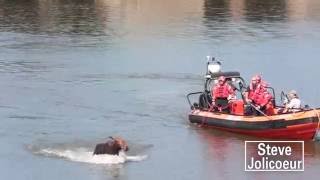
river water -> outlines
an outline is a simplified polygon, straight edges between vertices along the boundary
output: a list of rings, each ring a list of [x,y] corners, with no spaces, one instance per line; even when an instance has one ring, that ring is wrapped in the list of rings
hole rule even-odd
[[[202,90],[206,63],[205,56],[212,55],[223,61],[223,70],[239,70],[246,79],[259,72],[277,91],[277,95],[283,90],[296,89],[305,104],[315,107],[320,107],[320,98],[318,78],[320,41],[320,0],[160,0],[0,0],[0,81],[1,85],[0,104],[1,125],[0,130],[0,169],[1,179],[28,179],[33,180],[52,179],[119,179],[123,180],[190,179],[318,179],[320,164],[320,142],[306,142],[305,171],[297,173],[261,173],[244,171],[244,141],[256,139],[251,137],[242,136],[210,129],[202,129],[188,124],[187,114],[189,110],[185,96],[189,92]],[[119,135],[128,140],[131,149],[123,159],[103,158],[114,164],[106,164],[102,159],[92,159],[91,154],[95,144],[106,140],[109,135]]]

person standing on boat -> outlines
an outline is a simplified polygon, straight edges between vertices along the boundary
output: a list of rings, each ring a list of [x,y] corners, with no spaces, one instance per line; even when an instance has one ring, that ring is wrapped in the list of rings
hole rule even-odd
[[[229,101],[235,99],[235,93],[233,87],[232,87],[226,82],[226,78],[224,76],[220,76],[218,79],[218,83],[212,88],[211,96],[212,94],[212,107],[209,109],[213,110],[217,110],[221,112],[230,112],[229,103]]]
[[[295,90],[291,90],[288,94],[289,102],[285,104],[285,108],[282,113],[292,112],[296,112],[300,110],[301,110],[301,101],[298,96],[297,92]]]
[[[266,113],[268,109],[272,108],[272,104],[271,102],[272,96],[267,90],[267,84],[264,80],[263,82],[262,79],[260,75],[255,75],[251,80],[251,82],[247,92],[245,93],[245,97],[246,101],[249,105],[246,109],[246,114],[249,115],[259,115],[263,114],[260,112]]]

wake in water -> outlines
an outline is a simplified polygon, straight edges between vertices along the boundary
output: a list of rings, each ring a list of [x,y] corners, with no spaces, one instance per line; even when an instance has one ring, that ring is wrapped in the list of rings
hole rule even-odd
[[[129,156],[124,153],[126,152],[121,151],[120,150],[119,155],[93,155],[93,152],[88,150],[84,148],[80,148],[74,149],[73,150],[69,149],[64,150],[51,148],[43,148],[33,153],[47,156],[54,157],[58,157],[70,160],[71,161],[88,163],[95,164],[121,164],[130,161],[141,161],[147,158],[147,155]]]

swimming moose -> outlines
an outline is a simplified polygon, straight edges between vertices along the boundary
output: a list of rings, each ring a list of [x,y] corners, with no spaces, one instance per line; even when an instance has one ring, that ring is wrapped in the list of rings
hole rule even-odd
[[[109,154],[112,155],[119,155],[120,150],[127,151],[129,150],[129,148],[126,141],[123,139],[119,137],[108,137],[111,138],[104,143],[100,143],[96,145],[94,150],[93,155]]]

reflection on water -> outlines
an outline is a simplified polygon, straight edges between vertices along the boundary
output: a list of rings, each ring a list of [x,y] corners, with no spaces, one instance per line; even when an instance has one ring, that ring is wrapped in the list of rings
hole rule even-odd
[[[20,1],[1,0],[0,3],[1,10],[0,11],[1,16],[0,17],[0,22],[2,31],[8,31],[12,30],[13,31],[34,32],[38,32],[40,19],[39,2],[38,0],[24,1],[26,0]]]
[[[245,10],[246,14],[245,16],[247,21],[252,22],[262,23],[265,22],[278,22],[285,21],[287,17],[286,6],[286,2],[285,0],[271,1],[267,1],[249,0],[245,0]]]
[[[278,174],[266,173],[267,174],[259,173],[241,173],[240,169],[244,169],[244,147],[245,141],[250,141],[269,140],[271,139],[263,139],[254,137],[244,136],[214,129],[209,128],[201,129],[203,128],[194,127],[198,133],[200,141],[203,141],[206,146],[203,151],[204,161],[205,167],[207,167],[207,171],[212,171],[212,167],[215,167],[215,174],[223,179],[228,179],[232,178],[241,179],[253,179],[276,178]],[[320,159],[320,143],[312,141],[305,141],[304,146],[304,155],[305,170],[310,174],[315,174],[314,159]],[[281,172],[282,176],[286,179],[299,179],[303,177],[303,174],[297,174],[290,172]],[[247,149],[247,154],[252,155],[249,157],[259,157],[256,149],[249,149],[252,147],[248,146]],[[301,151],[301,145],[293,144],[290,145],[293,150],[299,155]],[[298,157],[289,157],[293,159]]]
[[[40,33],[55,34],[59,33],[66,34],[75,34],[79,35],[83,34],[97,36],[105,35],[105,24],[108,20],[108,6],[103,3],[99,3],[94,0],[64,1],[40,1],[36,0],[28,1],[25,0],[19,1],[4,0],[0,2],[1,10],[0,22],[2,31],[11,31],[36,34]]]
[[[257,36],[265,36],[268,38],[276,38],[283,37],[285,38],[291,35],[282,23],[289,20],[288,15],[297,16],[295,8],[289,9],[287,0],[273,1],[245,0],[204,0],[204,23],[208,29],[206,35],[214,39],[229,39],[232,37],[243,38],[246,36],[252,37]],[[290,10],[292,14],[288,14]]]
[[[117,134],[126,137],[131,141],[139,141],[143,144],[152,144],[154,148],[147,152],[150,158],[136,164],[125,164],[115,178],[122,179],[202,179],[267,179],[276,178],[277,173],[269,178],[269,174],[248,174],[243,171],[243,140],[256,140],[251,137],[194,128],[186,128],[188,124],[186,116],[188,109],[185,96],[188,92],[201,90],[206,55],[213,55],[222,60],[224,69],[239,70],[245,79],[259,72],[278,92],[296,89],[304,102],[315,107],[320,105],[320,85],[315,83],[319,69],[320,23],[320,0],[120,0],[0,0],[0,80],[1,84],[0,105],[0,115],[2,119],[0,161],[0,174],[7,179],[110,179],[94,167],[90,168],[81,165],[35,157],[21,148],[21,144],[30,144],[39,138],[45,139],[49,144],[77,139],[87,139],[91,142],[99,138]],[[306,144],[306,172],[297,176],[284,174],[292,179],[302,179],[304,175],[317,175],[320,161],[319,143]]]
[[[249,0],[206,0],[202,1],[194,0],[159,1],[141,0],[138,1],[134,0],[121,1],[109,0],[86,0],[73,1],[51,0],[33,0],[29,1],[23,0],[19,1],[3,0],[0,3],[0,31],[5,32],[10,31],[36,34],[40,33],[51,34],[70,34],[99,36],[112,35],[112,31],[121,31],[126,28],[145,31],[148,25],[155,25],[161,28],[160,24],[163,26],[173,28],[178,25],[184,25],[182,21],[195,21],[195,19],[187,19],[194,17],[199,18],[197,14],[201,12],[206,24],[209,28],[223,28],[224,23],[241,20],[242,21],[260,23],[277,23],[285,21],[300,19],[319,19],[319,12],[317,8],[318,2],[314,0],[277,0],[271,1]]]
[[[230,11],[229,4],[231,2],[224,0],[205,0],[204,5],[204,17],[213,22],[217,21],[218,22],[225,22],[230,21]],[[209,26],[211,24],[212,26],[215,24],[208,23]]]
[[[0,47],[13,48],[25,47],[29,49],[47,48],[57,49],[62,46],[81,47],[106,47],[117,41],[138,41],[144,44],[149,44],[150,37],[181,38],[191,38],[200,40],[209,37],[215,41],[221,41],[234,39],[251,40],[251,37],[286,38],[295,35],[285,22],[308,19],[312,21],[320,18],[319,2],[314,0],[277,0],[271,1],[249,0],[205,0],[201,1],[195,0],[156,1],[144,0],[90,0],[86,1],[82,0],[77,1],[45,0],[20,1],[2,0],[0,4],[0,30],[7,38],[1,37]],[[7,32],[26,33],[38,36],[43,35],[41,42],[33,37],[21,39],[25,43],[10,42],[20,38]]]

